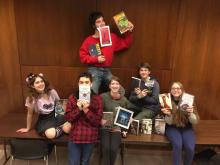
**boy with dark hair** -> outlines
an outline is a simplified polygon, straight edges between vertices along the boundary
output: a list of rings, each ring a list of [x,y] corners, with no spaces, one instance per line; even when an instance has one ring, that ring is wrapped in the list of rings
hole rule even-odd
[[[112,77],[111,68],[112,62],[114,57],[114,53],[123,49],[127,48],[131,45],[132,41],[132,37],[131,33],[134,27],[132,23],[130,21],[129,23],[130,31],[126,33],[124,37],[118,37],[116,34],[112,33],[110,34],[112,42],[112,45],[100,48],[100,55],[96,54],[97,55],[92,55],[90,52],[89,48],[93,45],[100,45],[100,38],[99,33],[97,28],[102,27],[106,25],[103,14],[100,12],[94,12],[90,14],[89,18],[89,22],[91,26],[94,30],[94,34],[87,37],[82,44],[79,51],[80,57],[81,62],[88,65],[88,72],[92,74],[93,80],[93,84],[92,88],[95,93],[98,93],[101,83],[103,83],[107,84],[111,78]]]
[[[69,165],[88,165],[89,161],[93,148],[99,137],[99,129],[102,117],[102,100],[99,95],[95,94],[91,90],[90,101],[79,99],[79,92],[70,96],[67,104],[65,116],[66,120],[70,122],[73,125],[69,134],[68,150],[69,156]],[[84,72],[80,74],[78,84],[79,88],[85,86],[83,87],[92,87],[92,76],[88,72]]]

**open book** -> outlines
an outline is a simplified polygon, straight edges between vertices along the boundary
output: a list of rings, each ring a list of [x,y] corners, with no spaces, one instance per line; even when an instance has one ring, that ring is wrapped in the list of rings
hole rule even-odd
[[[69,99],[59,99],[61,100],[57,100],[55,103],[55,116],[58,115],[64,115],[66,107],[68,100]]]
[[[193,106],[194,100],[194,95],[189,94],[187,93],[183,93],[183,94],[180,101],[178,107],[179,105],[179,109],[184,111],[188,108],[186,107]]]
[[[122,10],[120,13],[116,14],[113,18],[121,34],[125,33],[126,32],[129,30],[129,22],[124,12]]]
[[[166,108],[171,110],[172,108],[171,97],[170,93],[162,93],[164,94],[159,94],[159,99],[161,107],[162,108]]]

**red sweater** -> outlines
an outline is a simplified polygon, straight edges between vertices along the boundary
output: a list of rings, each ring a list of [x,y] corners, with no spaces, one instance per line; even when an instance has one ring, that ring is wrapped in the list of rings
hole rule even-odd
[[[131,45],[132,41],[132,35],[133,34],[129,33],[123,38],[118,37],[116,34],[112,33],[111,34],[112,44],[111,46],[101,47],[101,54],[105,56],[106,59],[104,63],[98,63],[98,57],[96,56],[91,56],[89,53],[89,46],[92,45],[99,43],[100,45],[100,39],[98,38],[94,38],[92,35],[86,38],[81,46],[80,51],[79,49],[80,58],[81,62],[90,66],[99,67],[110,67],[112,63],[114,55],[114,52],[127,48]]]
[[[81,110],[77,107],[77,98],[74,96],[72,94],[69,98],[66,109],[65,116],[66,120],[72,124],[72,126],[71,130],[69,134],[69,140],[74,142],[75,143],[93,143],[98,141],[99,137],[99,129],[102,117],[102,100],[100,96],[98,95],[93,95],[90,103],[89,110],[86,114]]]

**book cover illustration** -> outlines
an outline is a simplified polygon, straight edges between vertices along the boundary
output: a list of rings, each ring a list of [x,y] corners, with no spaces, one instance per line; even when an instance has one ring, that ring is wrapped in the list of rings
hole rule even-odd
[[[121,12],[117,14],[114,16],[113,17],[114,20],[121,34],[122,34],[128,31],[129,29],[129,22],[124,12],[122,10]]]
[[[59,114],[60,115],[64,115],[66,107],[68,100],[69,99],[59,99],[61,100],[57,100],[55,103],[55,116]]]
[[[131,77],[136,88],[140,88],[141,83],[141,79],[136,77]]]
[[[146,81],[144,85],[145,85],[145,88],[148,92],[150,95],[152,92],[152,90],[154,86],[155,81],[154,80],[150,80],[150,78],[149,76],[147,81]]]
[[[130,126],[130,133],[132,134],[136,134],[134,135],[138,136],[140,127],[139,120],[133,120],[133,121]]]
[[[159,94],[159,100],[161,107],[162,108],[166,108],[171,110],[172,108],[171,96],[170,93],[162,93],[164,94]]]
[[[99,43],[95,43],[97,44],[93,44],[89,45],[89,54],[92,56],[96,56],[101,55],[101,51]]]
[[[90,97],[91,91],[90,86],[86,85],[79,85],[79,100],[85,100],[89,102],[90,104]]]
[[[165,129],[166,123],[164,119],[155,119],[154,131],[156,134],[163,135],[165,134]]]
[[[189,94],[187,93],[183,93],[183,94],[180,101],[178,107],[179,105],[179,109],[184,111],[188,108],[186,107],[193,106],[194,99],[194,95]]]
[[[107,128],[111,128],[113,125],[114,121],[113,112],[103,112],[103,119],[107,121],[106,122],[104,126],[102,127]]]
[[[109,26],[104,26],[99,28],[98,28],[100,39],[100,41],[101,47],[110,46],[112,45],[111,35],[110,34],[110,30]]]
[[[152,134],[152,119],[142,119],[141,122],[141,129],[140,130],[142,134]]]
[[[131,122],[130,121],[132,117],[134,112],[124,108],[120,107],[118,107],[117,110],[116,116],[114,122],[114,124],[126,129],[128,129],[130,125]]]

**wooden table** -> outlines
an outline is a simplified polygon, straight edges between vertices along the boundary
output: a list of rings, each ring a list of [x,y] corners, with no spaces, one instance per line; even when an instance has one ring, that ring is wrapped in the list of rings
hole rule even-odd
[[[40,139],[43,139],[37,133],[34,129],[27,133],[22,134],[18,133],[16,133],[16,130],[22,127],[26,127],[26,114],[18,113],[10,113],[0,118],[0,139],[3,140],[4,147],[5,161],[6,163],[9,158],[7,155],[6,148],[7,141],[14,138]],[[220,120],[202,120],[195,126],[196,140],[196,145],[215,146],[219,146],[220,144]],[[131,144],[135,145],[158,146],[170,146],[170,144],[166,137],[164,136],[152,134],[153,135],[145,135],[141,134],[138,136],[129,134],[128,138],[122,139],[122,147],[121,151],[122,157],[122,163],[124,163],[124,159],[123,161],[124,155],[124,149],[127,147],[125,146]],[[68,137],[63,135],[60,139],[54,140],[57,143],[66,143],[68,139]]]

